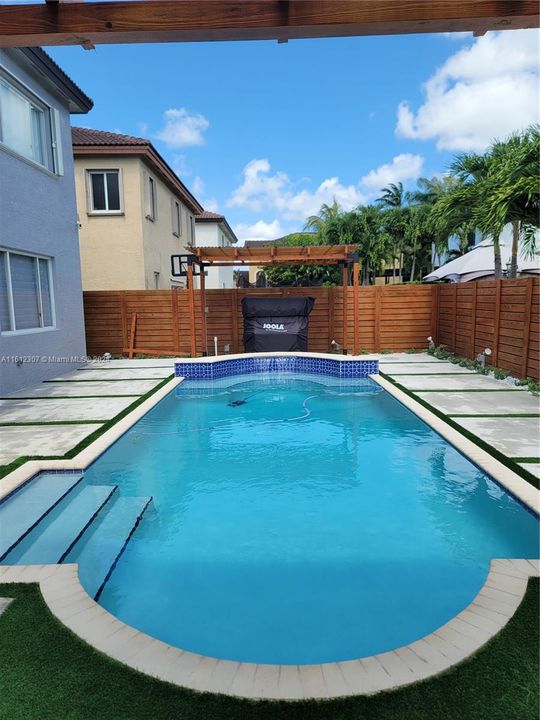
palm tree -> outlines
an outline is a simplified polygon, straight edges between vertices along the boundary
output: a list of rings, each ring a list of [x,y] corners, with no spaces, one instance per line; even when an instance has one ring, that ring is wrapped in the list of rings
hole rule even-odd
[[[339,217],[341,213],[341,208],[335,197],[331,205],[323,204],[320,209],[318,215],[313,215],[307,218],[304,228],[306,231],[316,232],[321,241],[325,240],[329,223]]]
[[[539,178],[540,174],[540,127],[535,125],[522,132],[514,133],[505,141],[496,141],[490,149],[492,183],[487,199],[487,216],[489,223],[500,231],[509,222],[512,226],[512,246],[510,267],[508,276],[513,278],[517,277],[519,240],[523,238],[526,254],[533,255],[536,249],[536,231],[539,226],[540,194]]]
[[[494,170],[494,161],[492,153],[488,151],[483,155],[472,153],[466,153],[456,156],[450,167],[451,173],[461,181],[454,191],[450,192],[446,200],[446,221],[451,225],[457,223],[456,232],[470,232],[477,228],[483,233],[491,235],[493,240],[494,258],[494,277],[499,280],[502,276],[502,269],[500,243],[500,235],[503,225],[494,219],[489,210],[489,195],[493,191],[496,180]],[[444,212],[439,218],[444,222]]]
[[[395,283],[396,271],[396,261],[399,261],[399,276],[401,281],[402,276],[404,257],[403,248],[405,228],[407,224],[407,212],[406,205],[409,195],[405,192],[402,182],[392,183],[381,189],[381,195],[375,202],[386,211],[386,215],[385,220],[388,233],[394,238],[392,264],[393,262],[393,280]]]
[[[381,190],[382,194],[380,198],[375,202],[379,203],[382,207],[388,208],[403,207],[407,199],[407,195],[404,190],[402,181],[397,183],[391,183]]]

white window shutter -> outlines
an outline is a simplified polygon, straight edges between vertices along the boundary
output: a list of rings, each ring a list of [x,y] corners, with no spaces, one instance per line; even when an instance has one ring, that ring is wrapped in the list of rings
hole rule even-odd
[[[54,151],[55,171],[57,175],[64,175],[64,167],[62,147],[62,129],[60,112],[54,108],[52,110],[52,119],[54,143]]]

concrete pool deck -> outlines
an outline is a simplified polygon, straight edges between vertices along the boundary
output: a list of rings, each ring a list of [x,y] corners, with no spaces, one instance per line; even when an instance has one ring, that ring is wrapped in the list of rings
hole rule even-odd
[[[128,360],[112,361],[98,365],[94,363],[54,379],[24,388],[0,399],[0,465],[8,464],[22,456],[54,457],[64,455],[107,422],[126,409],[141,397],[155,388],[167,377],[173,374],[173,359],[161,360]]]
[[[426,354],[381,355],[379,364],[381,373],[387,376],[421,400],[450,417],[452,421],[496,450],[536,477],[540,477],[540,399],[521,387],[511,387],[507,383],[467,370],[448,362],[439,360]]]

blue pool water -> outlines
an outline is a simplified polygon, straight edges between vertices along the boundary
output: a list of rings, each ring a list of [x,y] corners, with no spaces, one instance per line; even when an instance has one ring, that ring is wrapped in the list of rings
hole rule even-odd
[[[348,382],[328,377],[258,375],[213,382],[186,382],[160,403],[87,470],[86,481],[98,485],[117,485],[121,495],[153,497],[153,505],[147,510],[104,589],[99,602],[124,621],[175,646],[219,658],[266,663],[302,664],[351,659],[393,649],[431,632],[465,607],[483,585],[492,557],[538,557],[537,521],[533,516],[416,417],[369,379]],[[93,586],[92,568],[81,564],[82,583]],[[232,400],[247,400],[233,407]]]

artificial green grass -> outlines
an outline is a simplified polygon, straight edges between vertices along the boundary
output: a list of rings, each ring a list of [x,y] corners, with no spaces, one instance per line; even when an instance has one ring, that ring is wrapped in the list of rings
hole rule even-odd
[[[132,403],[119,413],[108,421],[98,420],[72,421],[48,422],[16,423],[4,424],[0,423],[0,426],[25,425],[85,424],[90,423],[102,424],[95,431],[90,434],[68,452],[61,456],[57,455],[47,456],[22,456],[9,463],[4,465],[0,465],[0,479],[30,460],[36,460],[69,459],[75,456],[132,411],[173,379],[174,375],[170,375],[159,382],[156,386],[146,393],[136,398]]]
[[[392,376],[380,371],[379,375],[403,392],[405,394],[416,401],[465,437],[474,443],[536,488],[540,488],[540,480],[534,475],[524,468],[517,464],[516,458],[510,458],[505,455],[453,420],[452,416],[444,413],[432,405],[414,390],[405,387],[395,380]]]
[[[438,677],[391,692],[327,702],[255,702],[238,700],[224,696],[196,693],[150,678],[113,661],[92,649],[63,626],[52,616],[42,599],[37,585],[0,585],[0,595],[17,598],[0,617],[0,718],[8,720],[535,720],[538,716],[538,657],[539,643],[538,620],[539,582],[535,579],[530,581],[523,603],[505,628],[474,656]]]

